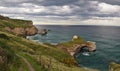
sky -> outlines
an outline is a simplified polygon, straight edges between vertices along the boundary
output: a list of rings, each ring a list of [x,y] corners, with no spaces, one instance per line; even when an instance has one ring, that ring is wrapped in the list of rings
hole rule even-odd
[[[120,26],[120,0],[0,0],[0,14],[6,16],[13,18],[24,19],[29,20],[31,20],[35,23],[33,24],[44,25],[101,25],[116,26]]]

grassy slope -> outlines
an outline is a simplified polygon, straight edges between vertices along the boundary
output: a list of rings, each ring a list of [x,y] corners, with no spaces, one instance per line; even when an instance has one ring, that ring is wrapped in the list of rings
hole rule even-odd
[[[27,24],[32,22],[33,21],[25,20],[15,19],[11,19],[6,17],[2,18],[0,16],[0,28],[8,27],[12,28],[19,27],[29,27],[32,26]]]
[[[82,38],[80,37],[77,39],[72,40],[74,41],[63,42],[65,43],[59,43],[58,46],[62,46],[60,45],[67,47],[73,47],[74,44],[83,44],[87,42]]]
[[[72,68],[67,66],[66,64],[59,62],[65,58],[68,58],[66,57],[70,58],[72,56],[70,56],[65,52],[64,52],[60,49],[56,48],[48,47],[43,46],[38,43],[33,42],[29,40],[27,40],[23,38],[15,36],[14,35],[2,32],[0,32],[0,34],[4,34],[8,36],[9,37],[11,38],[8,40],[1,38],[0,39],[0,44],[1,42],[0,46],[3,47],[7,47],[9,48],[5,48],[10,52],[11,52],[12,57],[17,55],[14,54],[18,54],[22,56],[23,56],[31,62],[31,64],[35,65],[37,66],[33,66],[37,68],[36,69],[40,69],[37,67],[39,67],[36,61],[38,60],[36,60],[39,56],[43,55],[42,56],[45,61],[46,63],[47,61],[46,66],[49,61],[49,58],[52,58],[53,67],[52,69],[56,71],[56,70],[60,70],[64,71],[65,68],[67,70],[65,71],[70,71],[68,70],[75,71],[89,71],[78,67],[74,67],[74,65]],[[45,69],[41,67],[41,69],[44,69],[41,71],[45,71]],[[13,66],[15,66],[14,64]],[[37,71],[39,70],[35,70]],[[29,60],[30,59],[32,60]],[[35,63],[32,63],[33,62]]]
[[[4,20],[0,20],[0,28],[1,26],[0,31],[1,29],[0,34],[2,34],[2,36],[0,36],[0,47],[1,47],[6,50],[9,56],[8,60],[9,60],[10,64],[9,62],[10,68],[9,70],[13,71],[17,71],[21,66],[23,66],[23,70],[28,71],[28,68],[26,66],[19,57],[16,56],[16,54],[20,54],[19,55],[24,57],[25,58],[32,64],[36,71],[42,70],[40,71],[46,71],[46,67],[45,69],[44,67],[40,65],[40,60],[37,58],[42,57],[42,60],[44,60],[44,66],[47,67],[49,63],[49,60],[51,57],[52,61],[52,68],[51,66],[52,71],[58,71],[56,70],[61,71],[95,71],[93,70],[88,70],[78,67],[74,66],[70,67],[65,64],[64,64],[63,60],[67,58],[72,58],[69,54],[65,52],[58,48],[56,48],[49,46],[40,45],[40,44],[26,39],[21,37],[16,36],[10,33],[6,32],[1,28],[3,28],[7,26],[12,27],[10,28],[19,27],[27,27],[26,21],[27,23],[28,21],[12,19],[7,18]]]

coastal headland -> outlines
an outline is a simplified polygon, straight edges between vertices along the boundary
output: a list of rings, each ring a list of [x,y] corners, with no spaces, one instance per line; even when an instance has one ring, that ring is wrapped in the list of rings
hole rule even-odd
[[[0,70],[3,71],[100,71],[96,69],[87,69],[80,67],[78,67],[78,64],[75,58],[74,59],[74,55],[78,54],[79,52],[85,48],[86,49],[90,52],[92,52],[96,50],[96,46],[95,42],[90,41],[86,41],[82,38],[78,36],[73,36],[73,39],[70,39],[72,40],[64,43],[58,43],[60,44],[53,46],[55,45],[45,44],[41,44],[37,42],[34,42],[31,40],[26,39],[26,36],[32,36],[38,33],[38,29],[34,26],[32,21],[28,20],[14,19],[12,19],[8,17],[2,16],[0,14]]]

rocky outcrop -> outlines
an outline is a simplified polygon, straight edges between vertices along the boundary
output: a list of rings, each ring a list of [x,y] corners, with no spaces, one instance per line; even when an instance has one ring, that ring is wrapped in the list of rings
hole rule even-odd
[[[48,31],[46,30],[48,29],[42,29],[39,34],[42,35],[46,35]]]
[[[15,33],[17,35],[24,35],[25,33],[25,29],[21,27],[19,28],[17,28],[11,29],[11,32]]]
[[[5,31],[6,29],[9,33],[10,32],[16,35],[26,37],[26,36],[30,36],[34,35],[38,33],[38,29],[34,26],[32,21],[30,20],[14,19],[8,17],[2,16],[0,14],[0,23],[1,21],[0,25],[0,29]]]
[[[87,49],[91,52],[96,50],[96,43],[91,41],[87,41],[85,46],[89,48]]]
[[[25,30],[27,36],[31,36],[37,34],[38,33],[38,29],[34,26],[31,26],[33,27],[27,28]]]
[[[71,48],[66,48],[67,52],[72,56],[76,55],[81,52],[83,48],[87,48],[85,49],[90,52],[94,52],[96,50],[96,46],[95,42],[90,41],[85,44],[74,44],[71,50]]]
[[[63,49],[67,51],[71,56],[74,56],[83,51],[83,49],[84,49],[89,52],[94,52],[96,49],[96,43],[91,41],[86,41],[86,43],[81,43],[83,44],[79,43],[77,43],[73,44],[73,42],[71,47],[67,47],[63,45],[59,45],[58,47]],[[79,37],[75,35],[72,40],[74,42],[75,42],[74,39],[79,39]],[[67,42],[67,44],[68,44],[68,43]]]
[[[120,64],[114,63],[116,62],[111,62],[111,64],[109,66],[109,71],[120,71]]]
[[[38,29],[33,25],[33,26],[25,28],[21,27],[9,28],[11,27],[5,27],[5,31],[6,30],[15,34],[19,36],[32,36],[38,33]]]

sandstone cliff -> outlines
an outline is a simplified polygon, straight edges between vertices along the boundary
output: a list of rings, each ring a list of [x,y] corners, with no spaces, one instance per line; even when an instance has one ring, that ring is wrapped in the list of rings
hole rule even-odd
[[[0,14],[0,30],[5,30],[19,36],[24,36],[22,37],[30,36],[34,35],[38,33],[38,29],[34,26],[32,21],[30,20],[26,20],[16,19],[12,19],[8,17],[2,16]]]
[[[5,27],[5,31],[6,30],[15,34],[19,36],[32,36],[36,34],[37,34],[38,30],[34,25],[33,26],[25,28],[21,27],[9,28],[11,27]]]

